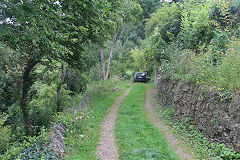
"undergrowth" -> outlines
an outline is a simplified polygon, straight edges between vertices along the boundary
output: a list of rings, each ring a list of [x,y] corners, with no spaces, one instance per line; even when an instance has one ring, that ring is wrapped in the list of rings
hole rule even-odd
[[[87,92],[75,95],[66,103],[69,103],[65,107],[65,112],[60,112],[55,114],[53,118],[52,122],[46,130],[43,126],[38,135],[33,137],[27,136],[23,137],[21,141],[17,142],[10,142],[10,128],[2,126],[6,119],[7,115],[0,118],[0,129],[1,137],[0,150],[7,148],[4,154],[0,154],[0,159],[4,160],[27,159],[25,160],[34,159],[57,159],[54,150],[52,143],[49,139],[49,132],[53,125],[57,124],[62,123],[66,124],[67,128],[66,136],[65,140],[66,148],[66,154],[65,159],[96,159],[95,153],[96,147],[98,143],[100,134],[100,124],[108,108],[110,108],[117,97],[125,91],[128,86],[127,82],[121,82],[108,80],[104,81],[92,82],[88,87]],[[79,102],[84,96],[88,91],[92,93],[91,101],[87,107],[79,111],[81,112],[68,113],[69,106],[76,106]],[[112,92],[112,90],[116,85],[121,89],[119,93]],[[9,145],[9,147],[5,146]]]
[[[240,55],[239,49],[240,40],[234,38],[228,45],[226,52],[214,51],[210,48],[206,51],[202,51],[198,53],[194,50],[182,50],[178,48],[177,43],[171,44],[166,51],[170,55],[169,60],[162,61],[160,66],[159,71],[162,77],[171,77],[172,80],[181,80],[185,82],[191,82],[202,87],[204,89],[214,86],[223,90],[234,92],[240,92],[240,73],[239,75],[240,69]]]
[[[189,119],[187,118],[181,120],[181,121],[177,120],[176,116],[174,114],[174,110],[168,107],[162,107],[156,106],[155,109],[161,119],[164,119],[164,122],[171,127],[172,132],[176,134],[182,139],[188,143],[191,147],[193,145],[198,153],[199,153],[200,159],[222,160],[227,160],[238,159],[240,158],[240,154],[235,151],[234,150],[227,147],[223,144],[222,144],[215,142],[210,142],[208,138],[207,138],[202,134],[195,130],[193,125],[189,125],[188,123]]]

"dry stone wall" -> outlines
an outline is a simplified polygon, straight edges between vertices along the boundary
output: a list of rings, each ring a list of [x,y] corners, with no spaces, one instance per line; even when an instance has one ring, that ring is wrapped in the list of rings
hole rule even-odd
[[[161,78],[160,75],[156,82],[156,86],[158,91],[158,95],[160,99],[164,105],[172,108],[175,112],[176,117],[180,120],[187,117],[190,119],[189,123],[195,126],[195,129],[202,133],[212,141],[216,141],[220,143],[224,143],[228,147],[233,148],[240,153],[240,94],[235,94],[230,102],[221,101],[219,98],[218,92],[216,88],[210,88],[209,91],[202,91],[199,86],[196,86],[192,84],[183,83],[179,81],[173,81],[168,78]]]
[[[55,124],[50,133],[50,138],[52,142],[51,146],[52,145],[53,146],[56,156],[58,160],[61,160],[64,155],[65,151],[65,147],[64,142],[65,134],[67,126],[64,124]],[[81,100],[78,105],[68,109],[68,112],[73,114],[80,111],[82,109],[86,107],[90,100],[92,94],[91,93],[87,93]]]

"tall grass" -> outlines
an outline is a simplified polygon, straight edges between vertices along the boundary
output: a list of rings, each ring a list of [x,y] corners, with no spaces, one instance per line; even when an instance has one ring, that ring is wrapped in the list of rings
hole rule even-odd
[[[195,50],[179,50],[172,44],[169,48],[167,52],[169,52],[170,60],[162,61],[162,63],[159,70],[162,75],[166,77],[170,77],[175,80],[182,80],[188,82],[192,82],[205,88],[208,88],[214,86],[222,90],[229,90],[233,92],[240,92],[240,40],[234,38],[227,46],[228,48],[226,52],[214,51],[210,48],[197,54]]]

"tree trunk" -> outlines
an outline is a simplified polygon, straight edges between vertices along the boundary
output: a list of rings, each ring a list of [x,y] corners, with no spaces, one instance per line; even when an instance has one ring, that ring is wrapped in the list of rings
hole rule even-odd
[[[105,65],[104,52],[102,46],[100,50],[101,56],[101,60],[103,73],[103,79],[105,79],[106,73]]]
[[[119,33],[120,29],[118,29],[115,33],[114,39],[111,47],[109,58],[107,69],[107,72],[105,77],[104,80],[108,79],[110,72],[111,63],[112,59],[112,52],[113,54],[115,44],[117,40],[117,37]]]
[[[64,69],[64,65],[63,63],[61,68],[62,72],[59,84],[57,90],[57,96],[56,100],[57,108],[57,112],[60,112],[60,96],[62,85],[64,81],[66,73],[66,70]]]
[[[21,104],[21,108],[25,125],[27,130],[32,137],[34,135],[34,131],[33,130],[32,125],[29,118],[29,110],[27,104],[27,98],[28,90],[30,86],[30,81],[29,77],[32,70],[38,62],[34,60],[30,60],[28,61],[23,73],[22,78],[22,84],[23,86],[22,91]]]

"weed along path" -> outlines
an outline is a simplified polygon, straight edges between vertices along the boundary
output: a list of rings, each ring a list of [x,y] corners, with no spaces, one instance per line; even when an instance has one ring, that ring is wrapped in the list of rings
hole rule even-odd
[[[130,88],[129,87],[122,96],[118,97],[118,98],[113,105],[109,113],[104,119],[103,123],[102,124],[100,141],[96,152],[97,158],[100,160],[118,160],[119,158],[117,147],[115,141],[115,136],[114,132],[115,128],[115,123],[117,116],[119,107],[124,98],[129,94],[130,90]]]
[[[146,85],[138,83],[134,84],[129,94],[120,105],[118,116],[116,123],[116,128],[115,132],[119,155],[119,160],[177,160],[179,159],[176,155],[174,151],[172,151],[168,144],[166,140],[161,134],[157,128],[149,121],[145,108],[146,92]]]
[[[152,94],[153,91],[151,90],[147,90],[146,99],[146,103],[145,107],[149,118],[150,120],[159,130],[165,137],[167,140],[169,145],[176,153],[180,158],[182,160],[194,160],[196,156],[192,149],[186,146],[183,141],[176,138],[176,137],[162,121],[157,117],[154,107],[151,102],[152,102],[153,99]]]

